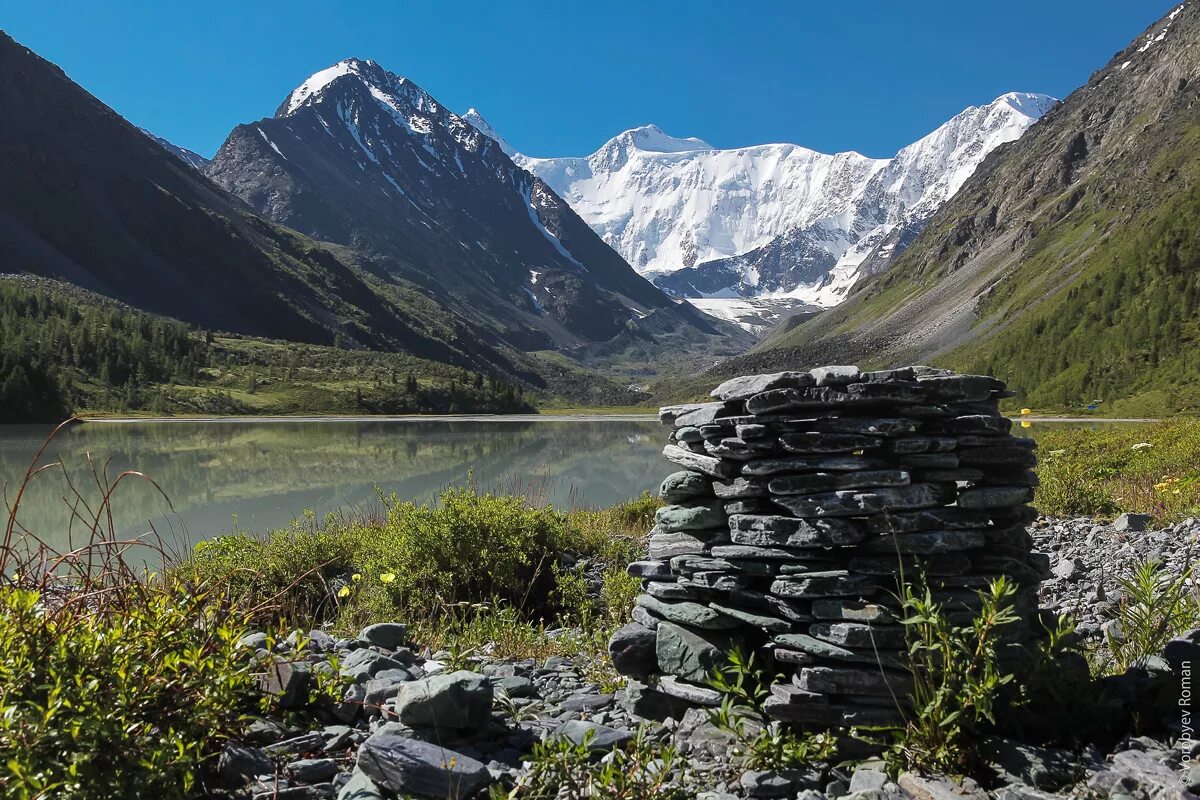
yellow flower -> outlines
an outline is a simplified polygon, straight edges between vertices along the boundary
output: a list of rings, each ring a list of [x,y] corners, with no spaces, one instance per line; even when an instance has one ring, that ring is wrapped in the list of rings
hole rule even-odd
[[[351,592],[350,586],[343,586],[338,592],[337,594],[339,598],[344,598],[349,596]]]
[[[351,577],[353,582],[357,582],[361,580],[363,576],[359,573],[354,573]]]
[[[386,584],[394,582],[397,576],[393,573],[388,572],[380,575],[380,581]]]
[[[1023,415],[1028,415],[1032,413],[1032,409],[1028,408],[1024,408],[1020,409],[1020,414]]]
[[[1022,428],[1029,428],[1033,425],[1030,421],[1026,420],[1022,420],[1020,424]]]

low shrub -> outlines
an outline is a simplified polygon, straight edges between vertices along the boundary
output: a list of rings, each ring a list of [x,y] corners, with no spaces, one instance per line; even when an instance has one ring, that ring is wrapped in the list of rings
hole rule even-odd
[[[320,522],[311,514],[261,538],[241,533],[200,543],[176,573],[189,583],[221,585],[238,603],[258,608],[260,623],[284,618],[292,625],[326,624],[349,635],[368,623],[384,620],[405,620],[430,646],[468,650],[493,642],[493,654],[531,656],[565,652],[563,643],[547,639],[547,629],[564,626],[589,629],[588,642],[574,641],[583,653],[603,653],[601,638],[627,620],[639,583],[625,574],[625,565],[641,553],[658,501],[648,495],[608,509],[579,509],[566,512],[530,505],[523,497],[490,494],[469,486],[445,490],[429,507],[384,497],[382,514],[367,518],[330,517]],[[273,605],[262,605],[262,598],[275,598]]]
[[[127,603],[94,607],[71,603],[50,609],[42,592],[10,586],[0,589],[0,753],[0,773],[7,797],[103,800],[147,796],[174,798],[190,796],[205,762],[218,752],[221,743],[256,700],[254,668],[245,651],[238,652],[237,641],[245,632],[245,619],[204,595],[190,593],[175,584],[124,587]]]

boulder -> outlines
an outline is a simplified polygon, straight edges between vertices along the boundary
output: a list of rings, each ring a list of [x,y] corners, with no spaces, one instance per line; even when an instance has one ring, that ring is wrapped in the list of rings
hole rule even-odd
[[[407,640],[407,626],[396,622],[386,622],[369,625],[360,632],[359,638],[385,650],[394,650],[404,645]]]
[[[393,793],[403,795],[408,794],[440,800],[450,797],[468,797],[491,781],[490,774],[486,766],[475,759],[430,743],[408,738],[396,733],[380,731],[367,739],[360,747],[357,758],[357,769],[377,785]]]
[[[609,643],[609,652],[613,665],[617,672],[623,675],[648,675],[654,672],[657,665],[656,646],[656,632],[632,621],[616,631]]]
[[[483,675],[467,671],[457,671],[449,674],[442,673],[420,680],[402,684],[396,696],[395,705],[397,715],[401,723],[415,727],[468,729],[484,726],[490,717],[493,698],[493,688],[490,680]]]

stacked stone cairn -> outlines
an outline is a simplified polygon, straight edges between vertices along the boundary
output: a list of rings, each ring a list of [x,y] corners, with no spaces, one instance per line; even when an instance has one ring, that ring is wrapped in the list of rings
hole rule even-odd
[[[980,610],[979,592],[1001,575],[1017,584],[1015,637],[1029,636],[1035,628],[1038,584],[1049,573],[1046,558],[1033,552],[1026,526],[1037,516],[1029,504],[1036,484],[1034,441],[1010,435],[1011,421],[998,412],[998,399],[1010,396],[1000,380],[919,366],[866,373],[853,366],[829,366],[808,371],[746,376],[729,380],[712,391],[715,402],[662,408],[659,419],[674,429],[663,455],[683,470],[667,476],[660,491],[667,505],[659,510],[649,538],[649,559],[629,565],[629,573],[643,580],[631,623],[617,633],[609,647],[617,670],[631,677],[631,693],[672,704],[717,705],[721,696],[706,683],[734,646],[759,654],[758,663],[787,678],[774,684],[765,710],[772,718],[810,728],[898,724],[911,686],[905,628],[899,622],[902,585],[928,587],[951,619],[964,622]]]

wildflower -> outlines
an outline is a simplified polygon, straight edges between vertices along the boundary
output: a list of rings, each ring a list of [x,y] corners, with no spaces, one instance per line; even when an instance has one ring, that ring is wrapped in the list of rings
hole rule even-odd
[[[389,572],[380,575],[380,581],[386,584],[394,582],[397,576],[393,573]]]
[[[347,585],[343,585],[336,595],[340,598],[344,598],[349,596],[351,592],[351,588]]]
[[[362,577],[361,573],[354,573],[351,577],[352,581],[355,582],[361,581]]]
[[[1025,408],[1021,408],[1020,410],[1020,414],[1023,415],[1028,415],[1032,413],[1032,409],[1027,407]]]
[[[1020,424],[1021,428],[1028,428],[1032,427],[1032,423],[1030,421],[1026,420],[1022,420]]]

